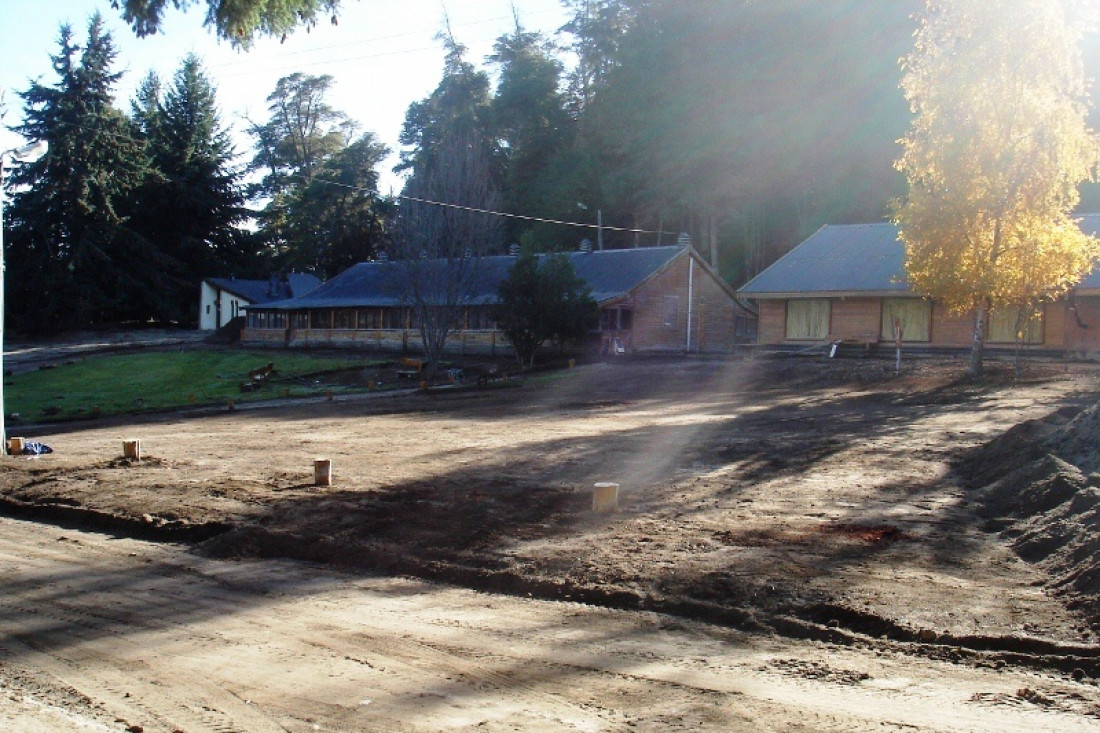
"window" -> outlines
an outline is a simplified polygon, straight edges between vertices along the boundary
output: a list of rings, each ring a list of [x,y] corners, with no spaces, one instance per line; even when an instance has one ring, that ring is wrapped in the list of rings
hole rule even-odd
[[[347,309],[334,310],[333,321],[333,327],[336,329],[355,329],[355,311]]]
[[[379,317],[379,311],[372,309],[362,309],[357,312],[357,328],[360,330],[371,330],[380,328]]]
[[[599,327],[601,331],[630,331],[632,328],[632,310],[629,308],[610,308],[600,311],[599,316],[600,320]]]
[[[309,328],[309,316],[308,312],[299,312],[291,314],[291,326],[296,329],[300,328],[303,329]]]
[[[902,341],[907,342],[926,342],[930,341],[931,317],[931,302],[927,300],[918,298],[884,298],[882,306],[882,319],[880,339],[891,342],[895,341],[894,326],[895,319],[899,320],[902,328]]]
[[[330,328],[330,311],[324,310],[313,310],[309,312],[309,327],[313,329],[326,329]]]
[[[382,328],[387,329],[403,329],[405,326],[405,314],[403,309],[397,308],[386,308],[383,313],[383,319]]]
[[[988,342],[993,343],[1014,343],[1018,340],[1023,343],[1037,344],[1043,342],[1043,318],[1041,312],[1033,312],[1029,315],[1021,312],[1021,308],[1016,306],[1001,306],[991,311],[988,333]]]
[[[826,338],[829,332],[830,310],[830,304],[828,299],[800,299],[787,301],[785,338],[789,340],[821,340]]]
[[[679,296],[665,295],[663,298],[663,326],[666,328],[676,328],[678,324],[679,312]]]
[[[492,330],[497,326],[491,317],[491,309],[483,307],[474,307],[469,310],[468,317],[468,329],[473,330]]]

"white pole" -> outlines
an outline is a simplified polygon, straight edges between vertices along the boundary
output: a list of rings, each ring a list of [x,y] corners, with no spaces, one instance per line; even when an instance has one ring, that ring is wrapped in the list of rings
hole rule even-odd
[[[686,352],[690,353],[691,349],[692,308],[693,303],[693,283],[694,257],[690,251],[688,252],[689,262],[688,295],[687,314]]]
[[[603,242],[602,219],[602,209],[598,209],[598,250],[603,252]]]

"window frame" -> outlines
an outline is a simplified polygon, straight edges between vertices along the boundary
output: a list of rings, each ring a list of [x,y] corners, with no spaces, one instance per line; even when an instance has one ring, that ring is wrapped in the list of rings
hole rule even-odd
[[[785,315],[784,341],[820,341],[828,339],[831,329],[831,298],[794,298],[786,300]],[[824,328],[819,335],[817,330],[804,334],[792,334],[792,305],[802,307],[821,306],[824,311],[824,317],[818,316],[812,320],[818,325]],[[806,319],[807,324],[811,323],[810,319]]]

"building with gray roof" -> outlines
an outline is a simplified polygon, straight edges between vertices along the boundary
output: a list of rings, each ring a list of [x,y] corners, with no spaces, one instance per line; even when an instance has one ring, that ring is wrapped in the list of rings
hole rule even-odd
[[[733,347],[737,325],[751,314],[737,303],[734,291],[693,249],[679,246],[658,247],[570,253],[566,254],[578,276],[586,283],[600,308],[600,331],[592,336],[602,349],[615,353],[650,351],[728,351]],[[412,263],[396,260],[358,263],[306,295],[248,307],[249,319],[242,339],[245,343],[296,346],[338,346],[414,351],[419,343],[410,293],[410,278],[434,271],[445,277],[449,264],[441,260],[419,260]],[[497,302],[498,284],[507,277],[515,256],[487,256],[471,260],[472,280],[460,303],[465,311],[464,321],[449,344],[457,351],[494,353],[508,349],[491,318],[490,310]]]
[[[969,348],[973,335],[973,315],[950,313],[940,304],[913,290],[906,279],[904,248],[895,225],[887,223],[824,226],[737,291],[739,296],[756,304],[758,311],[758,344],[802,347],[816,343],[857,342],[869,348],[881,342],[896,343],[899,327],[902,342],[919,347]],[[990,314],[988,344],[1014,346],[1020,338],[1034,348],[1089,354],[1100,353],[1100,265],[1084,277],[1066,298],[1042,304],[1036,315],[1022,319],[1017,309],[1005,308]],[[1100,233],[1100,213],[1079,217],[1082,230],[1094,236]]]

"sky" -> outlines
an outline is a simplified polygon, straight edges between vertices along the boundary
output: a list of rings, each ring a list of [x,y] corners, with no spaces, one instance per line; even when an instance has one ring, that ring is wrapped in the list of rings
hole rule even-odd
[[[307,33],[302,27],[281,43],[276,39],[259,39],[248,52],[236,50],[203,25],[206,2],[193,5],[188,11],[166,10],[163,33],[139,40],[107,0],[50,0],[43,2],[0,0],[0,99],[3,103],[0,151],[20,146],[26,141],[6,128],[22,122],[22,104],[17,92],[26,90],[31,79],[51,86],[57,81],[49,57],[57,52],[60,25],[70,23],[77,44],[85,40],[88,20],[97,9],[102,15],[119,51],[115,69],[125,73],[116,90],[116,106],[128,112],[135,88],[151,69],[169,84],[186,53],[198,53],[217,89],[222,121],[234,130],[238,151],[248,156],[252,140],[244,133],[246,117],[263,123],[268,117],[266,100],[279,78],[297,72],[313,75],[330,74],[335,80],[328,102],[361,124],[361,130],[373,132],[396,153],[383,171],[382,191],[400,189],[400,179],[389,170],[396,161],[399,133],[409,104],[427,96],[441,80],[444,50],[434,36],[442,28],[445,11],[457,40],[469,48],[468,60],[481,65],[497,37],[513,29],[512,9],[513,1],[524,27],[551,35],[568,20],[558,0],[343,0],[338,25],[323,21]]]

